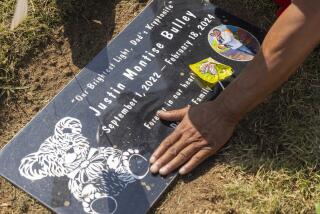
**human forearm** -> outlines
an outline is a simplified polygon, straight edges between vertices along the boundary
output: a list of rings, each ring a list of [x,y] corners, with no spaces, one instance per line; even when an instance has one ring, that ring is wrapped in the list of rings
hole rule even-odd
[[[216,100],[185,108],[166,112],[159,112],[159,118],[170,121],[174,120],[181,121],[175,130],[164,140],[153,154],[150,161],[152,163],[151,172],[166,175],[181,166],[179,173],[184,174],[188,173],[208,157],[216,153],[228,140],[231,136],[239,120],[248,112],[264,100],[266,96],[279,87],[298,67],[306,57],[319,42],[320,38],[319,30],[317,29],[320,22],[320,0],[298,0],[292,4],[282,16],[278,20],[267,35],[259,53],[255,58],[237,78],[220,94]]]
[[[227,110],[237,120],[241,119],[244,115],[264,100],[266,96],[272,92],[288,79],[295,71],[313,49],[320,42],[320,33],[318,29],[320,22],[320,5],[319,1],[314,0],[312,1],[295,1],[276,22],[270,30],[263,43],[260,51],[253,61],[249,64],[239,77],[227,87],[225,91],[217,98],[217,102],[221,104],[223,109]]]

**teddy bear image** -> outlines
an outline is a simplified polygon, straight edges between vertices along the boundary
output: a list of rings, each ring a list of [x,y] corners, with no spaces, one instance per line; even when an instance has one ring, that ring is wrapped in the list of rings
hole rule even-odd
[[[105,147],[91,148],[87,139],[81,133],[82,127],[81,123],[78,119],[70,117],[65,117],[58,122],[55,126],[54,134],[46,139],[40,146],[37,151],[26,156],[21,160],[19,171],[22,176],[33,181],[48,177],[60,177],[67,176],[69,179],[68,184],[68,188],[75,198],[82,203],[83,208],[86,213],[114,213],[117,209],[117,202],[114,197],[124,190],[128,184],[144,178],[148,172],[148,162],[146,158],[139,154],[138,149],[130,149],[124,151],[110,147]],[[136,172],[133,165],[139,165],[143,166],[143,170]]]

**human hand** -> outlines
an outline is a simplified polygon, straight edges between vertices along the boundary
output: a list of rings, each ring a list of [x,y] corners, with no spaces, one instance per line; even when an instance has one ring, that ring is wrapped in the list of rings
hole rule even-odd
[[[153,154],[150,159],[151,166],[150,171],[153,173],[159,173],[162,175],[167,175],[181,166],[179,173],[183,175],[188,173],[191,171],[207,158],[217,152],[228,140],[231,136],[237,123],[237,121],[230,118],[225,114],[223,109],[219,108],[216,102],[212,101],[213,102],[204,103],[190,108],[190,106],[181,109],[165,112],[162,111],[157,114],[162,120],[177,121],[181,121],[174,131],[163,141]]]

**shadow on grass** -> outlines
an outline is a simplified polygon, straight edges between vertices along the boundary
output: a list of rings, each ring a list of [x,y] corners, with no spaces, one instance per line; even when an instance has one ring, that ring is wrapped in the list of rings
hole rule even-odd
[[[72,54],[72,63],[81,69],[95,57],[107,44],[111,39],[114,34],[114,29],[117,24],[115,20],[116,6],[121,0],[85,0],[81,1],[75,0],[57,0],[46,2],[35,0],[32,5],[32,9],[29,13],[30,18],[24,21],[14,32],[6,31],[0,41],[0,45],[4,45],[2,52],[0,52],[0,77],[9,76],[5,79],[0,79],[0,87],[8,85],[12,91],[18,90],[21,84],[18,77],[21,69],[27,67],[34,58],[45,50],[49,44],[55,43],[58,49],[62,47],[62,41],[56,41],[54,35],[60,26],[62,26],[64,36],[69,43]],[[5,91],[0,89],[0,104],[7,98],[13,96],[13,101],[15,93],[8,90]],[[6,14],[5,20],[10,20],[14,9],[14,2],[11,2],[12,6],[11,14]],[[139,0],[139,3],[146,3],[148,0]],[[4,96],[9,92],[10,96]],[[12,45],[11,49],[8,45]]]
[[[72,60],[74,64],[80,68],[84,67],[100,51],[104,48],[112,37],[115,27],[115,8],[119,0],[85,0],[81,1],[73,0],[57,0],[57,4],[60,15],[62,18],[62,23],[64,27],[64,35],[69,42],[72,53]]]
[[[7,98],[13,101],[16,100],[14,91],[19,89],[21,83],[19,81],[19,69],[25,67],[40,53],[44,51],[48,44],[56,43],[58,49],[61,45],[53,36],[58,26],[62,25],[64,28],[64,35],[70,44],[72,55],[72,62],[80,68],[84,67],[96,54],[104,48],[112,37],[115,26],[115,10],[116,4],[121,0],[85,0],[81,1],[73,0],[56,0],[56,2],[52,1],[48,3],[39,2],[35,1],[32,7],[38,12],[35,14],[30,14],[34,11],[29,11],[30,15],[34,15],[35,18],[24,21],[15,31],[13,35],[9,32],[0,40],[4,45],[11,44],[17,44],[12,48],[4,47],[5,59],[0,62],[0,98],[0,105]],[[39,12],[43,6],[44,12]],[[2,87],[7,87],[3,90],[1,90]],[[5,80],[2,78],[8,76]]]
[[[81,1],[75,0],[57,0],[57,4],[64,27],[64,34],[70,45],[72,53],[72,59],[73,63],[80,68],[82,68],[92,60],[107,44],[111,40],[114,33],[114,29],[117,24],[115,19],[116,6],[121,0],[85,0]],[[139,0],[139,3],[146,3],[148,0]]]
[[[72,63],[81,68],[85,66],[94,56],[106,46],[108,41],[112,38],[115,26],[115,10],[116,4],[121,0],[85,0],[81,1],[75,0],[57,0],[46,3],[35,0],[33,7],[34,11],[29,11],[29,16],[36,16],[26,20],[13,32],[4,32],[3,36],[0,40],[0,44],[4,44],[0,59],[0,108],[4,113],[8,107],[7,101],[17,109],[24,111],[19,105],[19,95],[21,92],[18,90],[24,86],[19,77],[35,75],[24,69],[32,62],[32,60],[46,49],[51,44],[55,44],[58,54],[63,43],[55,39],[55,34],[59,26],[63,26],[65,39],[70,43],[70,47],[72,54]],[[0,122],[0,130],[6,125]],[[8,118],[4,115],[3,121]],[[10,44],[12,48],[6,47]],[[6,79],[1,79],[6,76]],[[43,13],[41,10],[43,6]]]

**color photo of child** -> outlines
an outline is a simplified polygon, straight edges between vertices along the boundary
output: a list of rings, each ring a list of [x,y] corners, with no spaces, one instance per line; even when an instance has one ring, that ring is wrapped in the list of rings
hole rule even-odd
[[[241,28],[229,25],[220,25],[212,29],[211,29],[208,35],[208,39],[209,43],[214,50],[221,55],[229,59],[237,61],[248,61],[252,60],[259,49],[260,45],[257,39],[251,34],[245,30]]]

